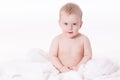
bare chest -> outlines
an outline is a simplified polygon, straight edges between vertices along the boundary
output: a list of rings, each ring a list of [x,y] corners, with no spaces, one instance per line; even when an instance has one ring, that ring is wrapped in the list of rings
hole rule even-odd
[[[72,55],[72,54],[76,55],[74,54],[79,54],[83,52],[83,45],[82,41],[78,40],[63,40],[59,42],[59,51],[61,54],[64,53],[67,55],[67,54]]]

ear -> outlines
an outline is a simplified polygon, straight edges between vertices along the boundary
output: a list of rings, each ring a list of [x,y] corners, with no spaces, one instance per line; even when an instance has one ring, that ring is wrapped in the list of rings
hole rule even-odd
[[[81,19],[80,24],[80,28],[81,28],[83,23]]]

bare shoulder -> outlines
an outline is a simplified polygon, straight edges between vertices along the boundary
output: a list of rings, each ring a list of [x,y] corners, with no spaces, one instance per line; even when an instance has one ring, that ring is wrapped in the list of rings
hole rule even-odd
[[[54,48],[58,46],[59,44],[59,42],[61,35],[62,34],[55,36],[52,41],[51,46],[52,47]]]
[[[61,34],[56,36],[55,36],[52,41],[53,42],[58,42],[61,36]]]
[[[84,42],[89,42],[89,38],[85,35],[84,34],[80,34],[80,39]]]

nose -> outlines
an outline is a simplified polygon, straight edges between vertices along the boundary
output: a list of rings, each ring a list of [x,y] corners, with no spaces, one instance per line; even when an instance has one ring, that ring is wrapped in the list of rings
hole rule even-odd
[[[72,30],[72,25],[69,25],[68,28],[70,30]]]

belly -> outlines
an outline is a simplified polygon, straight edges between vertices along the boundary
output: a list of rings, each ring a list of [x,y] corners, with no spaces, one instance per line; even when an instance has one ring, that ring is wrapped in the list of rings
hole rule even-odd
[[[66,54],[62,53],[64,54],[59,54],[59,59],[63,65],[69,67],[76,66],[81,60],[83,56],[83,54],[82,53],[74,54],[75,55],[71,54]]]

